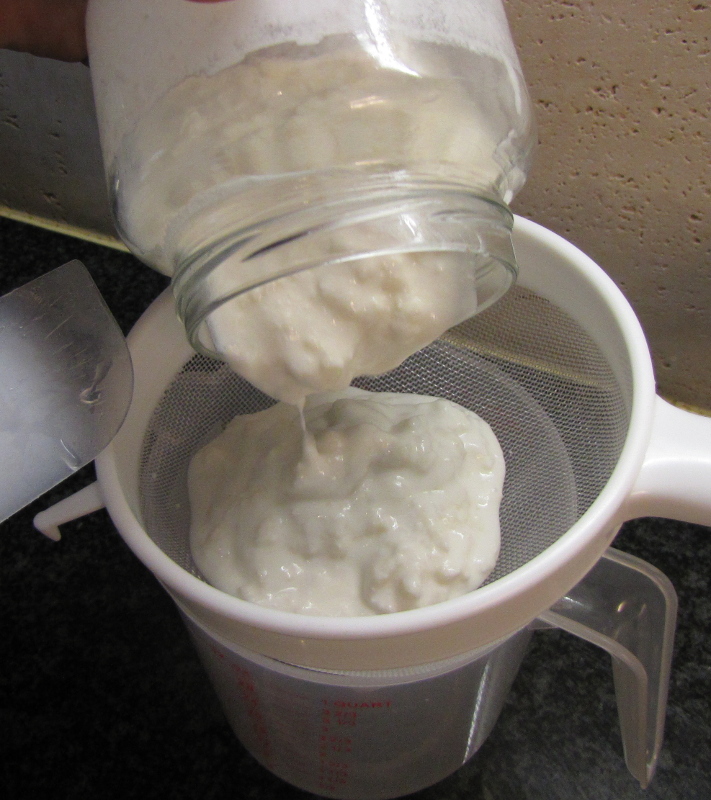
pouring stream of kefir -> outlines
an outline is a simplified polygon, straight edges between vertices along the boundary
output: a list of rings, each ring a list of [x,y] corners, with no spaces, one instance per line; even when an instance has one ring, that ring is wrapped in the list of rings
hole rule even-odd
[[[475,311],[477,299],[470,254],[425,247],[383,252],[380,229],[376,223],[351,229],[334,225],[325,253],[321,238],[313,263],[324,263],[330,253],[359,253],[358,259],[323,264],[264,284],[215,307],[206,320],[214,348],[233,369],[280,402],[264,412],[237,417],[223,433],[196,455],[190,468],[191,548],[198,567],[215,587],[257,603],[307,614],[356,615],[399,611],[440,602],[478,587],[494,567],[499,549],[499,505],[504,472],[503,456],[491,428],[473,413],[445,400],[409,395],[367,393],[347,388],[356,375],[385,373]],[[420,76],[399,68],[380,68],[361,48],[338,45],[310,57],[283,47],[248,56],[243,63],[216,74],[193,76],[170,92],[126,144],[125,170],[117,179],[130,204],[122,207],[119,221],[125,235],[148,262],[169,272],[187,221],[222,193],[252,186],[262,176],[314,174],[347,165],[379,165],[396,179],[405,169],[452,180],[452,170],[483,187],[494,187],[503,175],[494,152],[498,147],[464,81]],[[230,296],[229,286],[207,273],[202,288],[210,297]],[[419,224],[404,213],[397,220],[416,244]],[[425,48],[427,59],[440,59],[439,51]]]

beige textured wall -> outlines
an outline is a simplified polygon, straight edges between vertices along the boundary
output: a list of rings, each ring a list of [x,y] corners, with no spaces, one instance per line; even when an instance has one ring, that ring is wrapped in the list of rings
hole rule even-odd
[[[534,104],[540,143],[529,182],[515,202],[515,210],[562,234],[594,258],[618,283],[636,310],[652,347],[660,393],[672,399],[711,409],[711,2],[688,2],[681,0],[506,0],[507,12]]]

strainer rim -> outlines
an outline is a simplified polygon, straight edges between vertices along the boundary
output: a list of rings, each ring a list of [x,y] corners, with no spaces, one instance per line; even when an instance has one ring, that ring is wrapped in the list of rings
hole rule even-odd
[[[484,611],[505,605],[548,579],[555,579],[555,590],[547,593],[552,603],[578,582],[604,551],[616,531],[620,509],[630,492],[642,464],[650,432],[655,398],[654,379],[648,347],[640,323],[628,302],[611,279],[595,262],[566,240],[536,223],[516,216],[513,234],[528,235],[567,255],[566,260],[585,276],[604,297],[619,326],[629,353],[632,384],[629,426],[616,467],[598,496],[576,522],[552,545],[510,573],[470,593],[427,607],[380,615],[353,617],[312,616],[263,607],[226,594],[192,575],[171,559],[145,532],[121,491],[108,491],[113,486],[121,487],[111,444],[96,461],[97,473],[108,511],[129,547],[154,573],[162,583],[183,595],[187,590],[192,598],[208,609],[248,626],[292,637],[326,640],[376,639],[422,632],[471,618]],[[565,564],[577,564],[577,571],[565,571]],[[545,608],[537,608],[531,614],[531,620]]]

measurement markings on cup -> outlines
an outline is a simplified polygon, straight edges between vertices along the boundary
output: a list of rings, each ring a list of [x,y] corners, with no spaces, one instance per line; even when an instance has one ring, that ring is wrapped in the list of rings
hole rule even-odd
[[[272,745],[266,722],[263,715],[258,692],[251,670],[234,663],[230,663],[243,706],[245,715],[250,721],[256,744],[260,751],[263,761],[267,767],[272,767]]]
[[[392,705],[391,700],[375,701],[330,700],[323,698],[320,719],[320,732],[318,742],[319,774],[318,773],[319,789],[333,791],[348,784],[350,778],[351,756],[353,752],[355,730],[362,714],[374,710],[384,711],[390,709]]]
[[[329,791],[335,791],[338,787],[348,784],[350,765],[346,755],[351,754],[353,742],[351,737],[337,732],[336,726],[341,724],[336,717],[336,712],[331,701],[323,698],[320,722],[320,733],[318,743],[319,771],[318,777],[319,788]],[[349,724],[355,726],[358,716],[354,713]]]

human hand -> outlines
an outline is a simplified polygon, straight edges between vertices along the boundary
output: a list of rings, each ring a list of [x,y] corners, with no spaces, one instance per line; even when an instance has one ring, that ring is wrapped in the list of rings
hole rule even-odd
[[[86,58],[85,21],[86,8],[88,0],[0,0],[0,47],[27,52],[37,55],[68,61],[80,61]]]
[[[0,0],[0,48],[4,48],[26,52],[36,55],[68,61],[81,61],[87,59],[87,49],[85,33],[85,19],[88,0]],[[223,0],[191,0],[195,2],[220,2]]]

